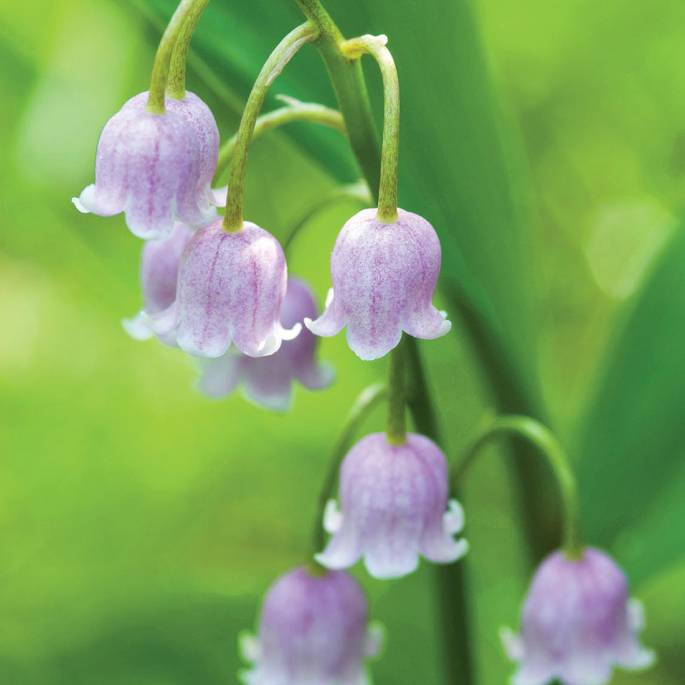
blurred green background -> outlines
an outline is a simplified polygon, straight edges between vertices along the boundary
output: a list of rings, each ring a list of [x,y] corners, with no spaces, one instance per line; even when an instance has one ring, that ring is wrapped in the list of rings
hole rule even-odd
[[[69,199],[92,181],[95,146],[102,125],[127,97],[146,88],[156,41],[174,3],[169,1],[1,0],[0,5],[1,166],[0,213],[0,684],[176,685],[235,682],[238,631],[253,626],[261,595],[276,576],[302,560],[328,454],[350,404],[364,386],[383,377],[384,363],[360,363],[339,338],[323,340],[319,354],[337,367],[337,384],[321,395],[298,391],[292,414],[275,417],[235,397],[217,403],[202,398],[193,388],[195,372],[187,358],[156,343],[134,343],[119,323],[141,305],[137,277],[140,243],[124,228],[123,218],[101,219],[77,214]],[[330,0],[327,6],[347,34],[387,32],[399,66],[403,100],[401,205],[426,215],[439,230],[444,246],[443,293],[455,325],[449,337],[421,345],[449,454],[457,455],[487,407],[534,412],[552,422],[569,449],[582,484],[586,538],[611,550],[624,566],[647,610],[646,643],[659,651],[659,665],[645,674],[617,674],[617,684],[679,685],[683,682],[685,618],[685,235],[678,222],[685,195],[685,5],[682,1],[498,0]],[[506,450],[494,450],[480,461],[463,487],[472,552],[467,557],[480,684],[503,684],[511,670],[498,644],[498,626],[514,625],[531,570],[516,490],[535,503],[533,524],[544,533],[554,520],[554,492],[513,474]],[[273,44],[301,19],[290,0],[213,0],[199,27],[189,85],[212,105],[224,137],[233,132],[251,83]],[[338,135],[299,124],[255,142],[249,166],[248,216],[281,237],[321,194],[356,177],[354,163]],[[388,627],[386,654],[371,667],[377,684],[444,683],[434,570],[425,565],[414,576],[388,584],[357,574],[370,595],[372,615]],[[321,300],[329,284],[328,255],[340,225],[358,207],[345,201],[319,214],[293,246],[290,271],[310,280]],[[274,92],[334,103],[315,50],[306,50],[274,86]],[[375,104],[379,103],[377,75],[366,65]],[[383,426],[381,411],[368,419],[368,431]]]

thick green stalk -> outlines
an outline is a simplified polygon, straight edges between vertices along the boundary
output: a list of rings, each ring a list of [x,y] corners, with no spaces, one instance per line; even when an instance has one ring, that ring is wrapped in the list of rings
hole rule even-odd
[[[340,53],[340,45],[344,40],[341,33],[319,0],[294,0],[306,15],[321,31],[317,44],[328,70],[346,125],[352,148],[373,196],[377,199],[380,173],[380,158],[377,137],[365,82],[359,61],[350,61]],[[442,642],[446,681],[447,685],[472,685],[474,677],[470,635],[469,608],[467,602],[465,567],[464,562],[437,568],[438,608],[440,614]],[[407,337],[406,350],[410,384],[408,402],[417,430],[439,443],[440,437],[416,342],[413,338]]]
[[[165,97],[169,74],[171,56],[187,18],[193,11],[197,2],[202,0],[181,0],[162,36],[155,58],[152,71],[147,106],[148,110],[155,114],[162,114],[165,110]]]
[[[209,0],[195,0],[186,15],[179,33],[171,56],[167,91],[170,97],[181,100],[185,97],[186,74],[186,66],[189,47],[197,24]]]
[[[564,526],[563,545],[568,557],[578,557],[581,553],[582,547],[579,531],[579,501],[576,482],[567,457],[561,445],[549,429],[539,422],[529,417],[512,415],[497,417],[481,432],[467,449],[451,475],[451,482],[454,488],[459,484],[463,476],[483,447],[502,435],[510,435],[524,439],[537,448],[539,454],[545,457],[557,483],[564,511]]]
[[[239,127],[230,170],[226,211],[223,224],[226,231],[239,231],[243,225],[243,212],[245,189],[245,181],[248,149],[258,117],[269,89],[272,84],[290,60],[303,45],[316,39],[318,35],[318,29],[309,22],[305,22],[284,37],[268,58],[259,74],[246,103]]]
[[[273,129],[292,122],[303,121],[315,123],[334,128],[344,133],[346,132],[344,120],[341,112],[317,103],[305,103],[289,98],[280,97],[289,104],[258,117],[255,124],[252,136],[252,140]],[[219,152],[215,178],[219,178],[228,167],[235,152],[238,142],[238,132],[223,144]]]
[[[445,672],[445,682],[449,685],[469,685],[476,682],[475,665],[471,640],[472,611],[468,598],[468,567],[464,560],[454,564],[436,566],[433,570],[436,582],[436,598],[442,638],[441,647]],[[415,339],[408,336],[406,346],[407,363],[411,389],[408,398],[408,405],[417,430],[439,444],[441,439],[440,432],[417,343]],[[459,497],[459,492],[453,492],[454,496]]]
[[[344,117],[352,149],[373,196],[378,197],[380,173],[380,159],[377,134],[360,61],[348,59],[341,51],[340,46],[344,41],[342,34],[319,0],[294,0],[304,14],[319,30],[319,36],[316,44],[327,68],[335,92],[339,107]]]
[[[388,390],[389,394],[387,430],[387,437],[390,444],[399,445],[406,443],[406,376],[404,344],[402,340],[390,354]]]

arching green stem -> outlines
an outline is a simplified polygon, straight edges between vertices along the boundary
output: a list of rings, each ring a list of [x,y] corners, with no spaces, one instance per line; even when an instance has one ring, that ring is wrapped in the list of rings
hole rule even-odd
[[[314,554],[322,550],[325,540],[325,536],[322,524],[326,504],[333,495],[341,463],[349,449],[361,425],[370,413],[387,395],[387,388],[381,384],[376,384],[365,388],[358,397],[349,412],[342,431],[332,450],[327,472],[319,495],[313,529],[312,541]]]
[[[171,55],[168,84],[167,89],[169,96],[175,99],[183,99],[185,95],[186,73],[186,65],[189,47],[197,24],[209,0],[196,0],[192,5],[186,15],[178,35],[175,46]]]
[[[204,2],[206,0],[181,0],[167,27],[162,36],[155,58],[152,71],[147,106],[148,110],[155,114],[162,114],[165,110],[165,96],[169,75],[171,56],[188,17],[193,13],[196,4]]]
[[[484,428],[467,449],[451,475],[451,483],[454,487],[461,479],[482,448],[498,437],[505,435],[513,435],[524,439],[533,444],[546,459],[558,484],[564,510],[564,534],[563,545],[568,557],[578,557],[582,552],[582,547],[579,530],[579,503],[576,481],[563,448],[552,432],[537,420],[524,416],[512,415],[498,417],[492,420],[488,426]]]
[[[268,58],[256,80],[244,109],[237,135],[229,178],[229,187],[226,211],[223,224],[226,231],[239,231],[242,227],[246,168],[248,149],[259,114],[270,86],[301,47],[317,38],[319,30],[307,21],[296,28],[284,37]]]
[[[399,81],[396,67],[391,53],[387,47],[387,36],[379,36],[366,35],[345,41],[340,48],[349,59],[358,59],[366,53],[376,60],[381,72],[384,90],[384,121],[382,142],[380,178],[378,200],[378,217],[382,222],[391,223],[397,221],[397,197],[400,111]]]
[[[406,384],[405,351],[402,339],[399,344],[392,351],[390,355],[388,385],[389,399],[388,406],[387,437],[390,444],[399,445],[406,443]]]
[[[345,125],[341,112],[317,103],[306,103],[280,95],[281,100],[285,101],[287,105],[260,116],[256,119],[252,136],[252,140],[270,130],[292,122],[305,121],[319,124],[333,128],[345,133]],[[238,141],[238,132],[224,143],[220,150],[215,174],[215,178],[219,178],[228,167],[234,155]]]

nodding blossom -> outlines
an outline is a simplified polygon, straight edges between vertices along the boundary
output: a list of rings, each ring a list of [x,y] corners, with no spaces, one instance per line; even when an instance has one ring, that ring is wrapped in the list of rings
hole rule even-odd
[[[341,569],[350,567],[363,557],[366,568],[372,576],[382,579],[398,577],[411,573],[416,569],[420,555],[435,563],[453,563],[467,552],[466,540],[453,538],[463,529],[464,517],[462,509],[456,500],[448,501],[448,476],[446,459],[440,449],[425,436],[409,433],[404,444],[391,444],[382,432],[365,437],[352,448],[343,461],[340,474],[340,511],[334,501],[329,502],[323,525],[332,536],[325,550],[316,556],[317,561],[328,568]]]
[[[653,662],[655,654],[641,645],[638,637],[644,623],[642,608],[638,601],[629,599],[626,577],[614,561],[601,550],[586,548],[579,558],[569,558],[564,551],[556,551],[545,559],[536,572],[524,604],[521,621],[521,634],[517,635],[506,629],[502,631],[503,644],[510,658],[520,664],[511,682],[515,685],[544,685],[556,679],[564,685],[603,685],[609,682],[615,666],[631,669],[643,669]]]
[[[198,386],[201,391],[210,397],[222,397],[229,394],[242,384],[246,396],[252,401],[273,411],[285,411],[290,407],[292,399],[292,387],[295,379],[309,390],[323,389],[331,384],[334,374],[330,366],[319,363],[316,359],[317,338],[307,330],[303,330],[294,340],[286,341],[276,353],[267,357],[251,357],[231,350],[218,359],[206,359],[201,361],[201,375]],[[316,316],[316,305],[311,291],[305,282],[296,278],[289,278],[281,314],[281,322],[286,327],[295,326],[307,316]]]
[[[178,222],[171,235],[164,239],[146,242],[143,247],[141,261],[140,277],[143,300],[143,309],[132,319],[123,320],[124,327],[131,337],[138,340],[148,339],[154,335],[151,323],[151,317],[164,311],[175,302],[180,258],[193,233],[190,229]],[[175,344],[173,340],[164,339],[164,343]]]
[[[245,685],[365,685],[369,682],[365,673],[364,660],[377,654],[380,647],[380,636],[378,630],[368,626],[367,603],[361,588],[351,576],[343,572],[330,572],[316,573],[304,568],[297,568],[278,579],[268,592],[263,603],[257,637],[242,636],[241,645],[244,658],[252,664],[252,668],[242,673],[241,678]]]
[[[190,92],[181,100],[167,98],[165,111],[159,115],[147,111],[148,92],[144,92],[130,99],[107,123],[100,137],[96,158],[96,183],[86,187],[78,198],[73,199],[75,206],[84,213],[90,212],[103,216],[110,216],[124,212],[128,227],[135,235],[144,239],[158,239],[170,235],[177,220],[193,227],[207,225],[216,215],[215,205],[221,202],[210,187],[218,156],[219,133],[212,112],[199,97]]]
[[[158,335],[173,336],[181,349],[195,356],[217,358],[225,354],[231,345],[244,354],[254,357],[271,355],[279,349],[283,340],[291,340],[299,334],[301,324],[286,330],[281,324],[280,317],[287,284],[287,269],[284,253],[279,243],[269,232],[247,221],[241,230],[234,232],[224,231],[221,218],[210,225],[197,231],[186,246],[180,262],[176,300],[168,309],[152,318],[151,326]]]
[[[329,293],[324,314],[314,321],[305,319],[305,325],[318,336],[334,336],[346,326],[349,347],[362,359],[371,360],[383,356],[398,344],[403,331],[417,338],[433,339],[445,334],[452,328],[444,312],[439,311],[431,304],[442,260],[440,243],[432,226],[421,216],[399,209],[396,222],[385,223],[377,218],[377,209],[364,209],[348,220],[338,236],[331,258],[331,272],[333,287]]]

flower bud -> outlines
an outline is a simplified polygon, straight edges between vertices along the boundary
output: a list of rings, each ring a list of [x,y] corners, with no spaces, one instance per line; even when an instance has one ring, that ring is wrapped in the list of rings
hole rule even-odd
[[[315,356],[317,339],[309,330],[304,330],[293,340],[284,342],[280,349],[271,356],[254,358],[231,350],[220,358],[203,360],[201,364],[202,374],[199,383],[199,389],[210,397],[222,397],[231,393],[241,383],[248,399],[268,409],[285,412],[291,404],[293,380],[297,380],[305,387],[311,390],[322,389],[329,386],[333,379],[333,370],[328,366],[317,363]],[[289,278],[281,314],[282,324],[287,327],[295,326],[306,317],[316,316],[316,305],[312,294],[306,283],[296,278]]]
[[[570,558],[560,550],[545,558],[535,575],[523,608],[520,637],[505,629],[502,634],[505,649],[512,660],[519,662],[519,668],[512,680],[513,685],[544,685],[557,678],[563,685],[603,685],[609,682],[614,666],[637,670],[648,666],[654,661],[654,654],[640,645],[638,634],[644,625],[641,604],[629,599],[627,581],[622,571],[610,557],[597,549],[586,548],[579,559]]]
[[[140,276],[144,307],[135,318],[123,320],[124,328],[133,339],[142,340],[152,337],[154,332],[150,324],[151,316],[159,314],[175,302],[180,256],[194,233],[181,223],[177,223],[171,235],[163,240],[148,241],[143,245]],[[164,340],[168,343],[173,341]]]
[[[257,637],[242,637],[241,644],[244,658],[253,664],[253,668],[240,674],[245,685],[363,685],[368,682],[364,672],[364,659],[376,655],[380,646],[380,634],[367,626],[367,603],[361,588],[351,576],[343,572],[328,572],[317,576],[305,568],[298,568],[281,577],[269,590],[263,604]]]
[[[444,312],[438,311],[431,303],[440,269],[441,255],[440,243],[432,226],[418,215],[399,209],[397,222],[385,223],[377,219],[377,209],[365,209],[348,220],[338,236],[331,259],[332,289],[329,293],[324,314],[317,321],[305,320],[305,325],[318,336],[334,336],[346,325],[348,345],[361,359],[370,360],[383,356],[398,344],[403,331],[417,338],[433,339],[445,334],[452,328]]]
[[[369,573],[379,579],[399,577],[413,572],[417,567],[419,554],[436,563],[450,563],[462,557],[467,551],[467,541],[452,539],[463,528],[464,518],[462,508],[455,499],[448,502],[448,476],[446,459],[438,447],[425,436],[409,433],[404,444],[390,444],[385,434],[377,433],[365,437],[352,448],[343,461],[340,477],[341,512],[333,501],[328,503],[323,527],[333,535],[324,551],[315,557],[320,564],[333,569],[349,568],[362,557]]]
[[[80,211],[109,217],[124,211],[129,229],[140,238],[157,239],[170,235],[177,219],[193,227],[205,225],[215,217],[217,200],[210,187],[218,156],[219,135],[212,113],[200,98],[189,92],[183,100],[167,99],[165,113],[155,115],[147,110],[147,93],[141,93],[128,101],[107,123],[100,137],[96,159],[96,183],[87,187],[73,202]]]
[[[195,233],[185,249],[180,263],[176,301],[168,309],[152,318],[152,327],[158,335],[175,335],[178,346],[185,351],[196,356],[215,358],[223,356],[232,344],[242,353],[251,356],[267,356],[277,351],[283,340],[294,339],[302,327],[298,325],[287,331],[281,326],[280,315],[287,284],[287,269],[284,255],[279,243],[270,233],[247,221],[239,232],[228,232],[223,230],[221,218]]]

